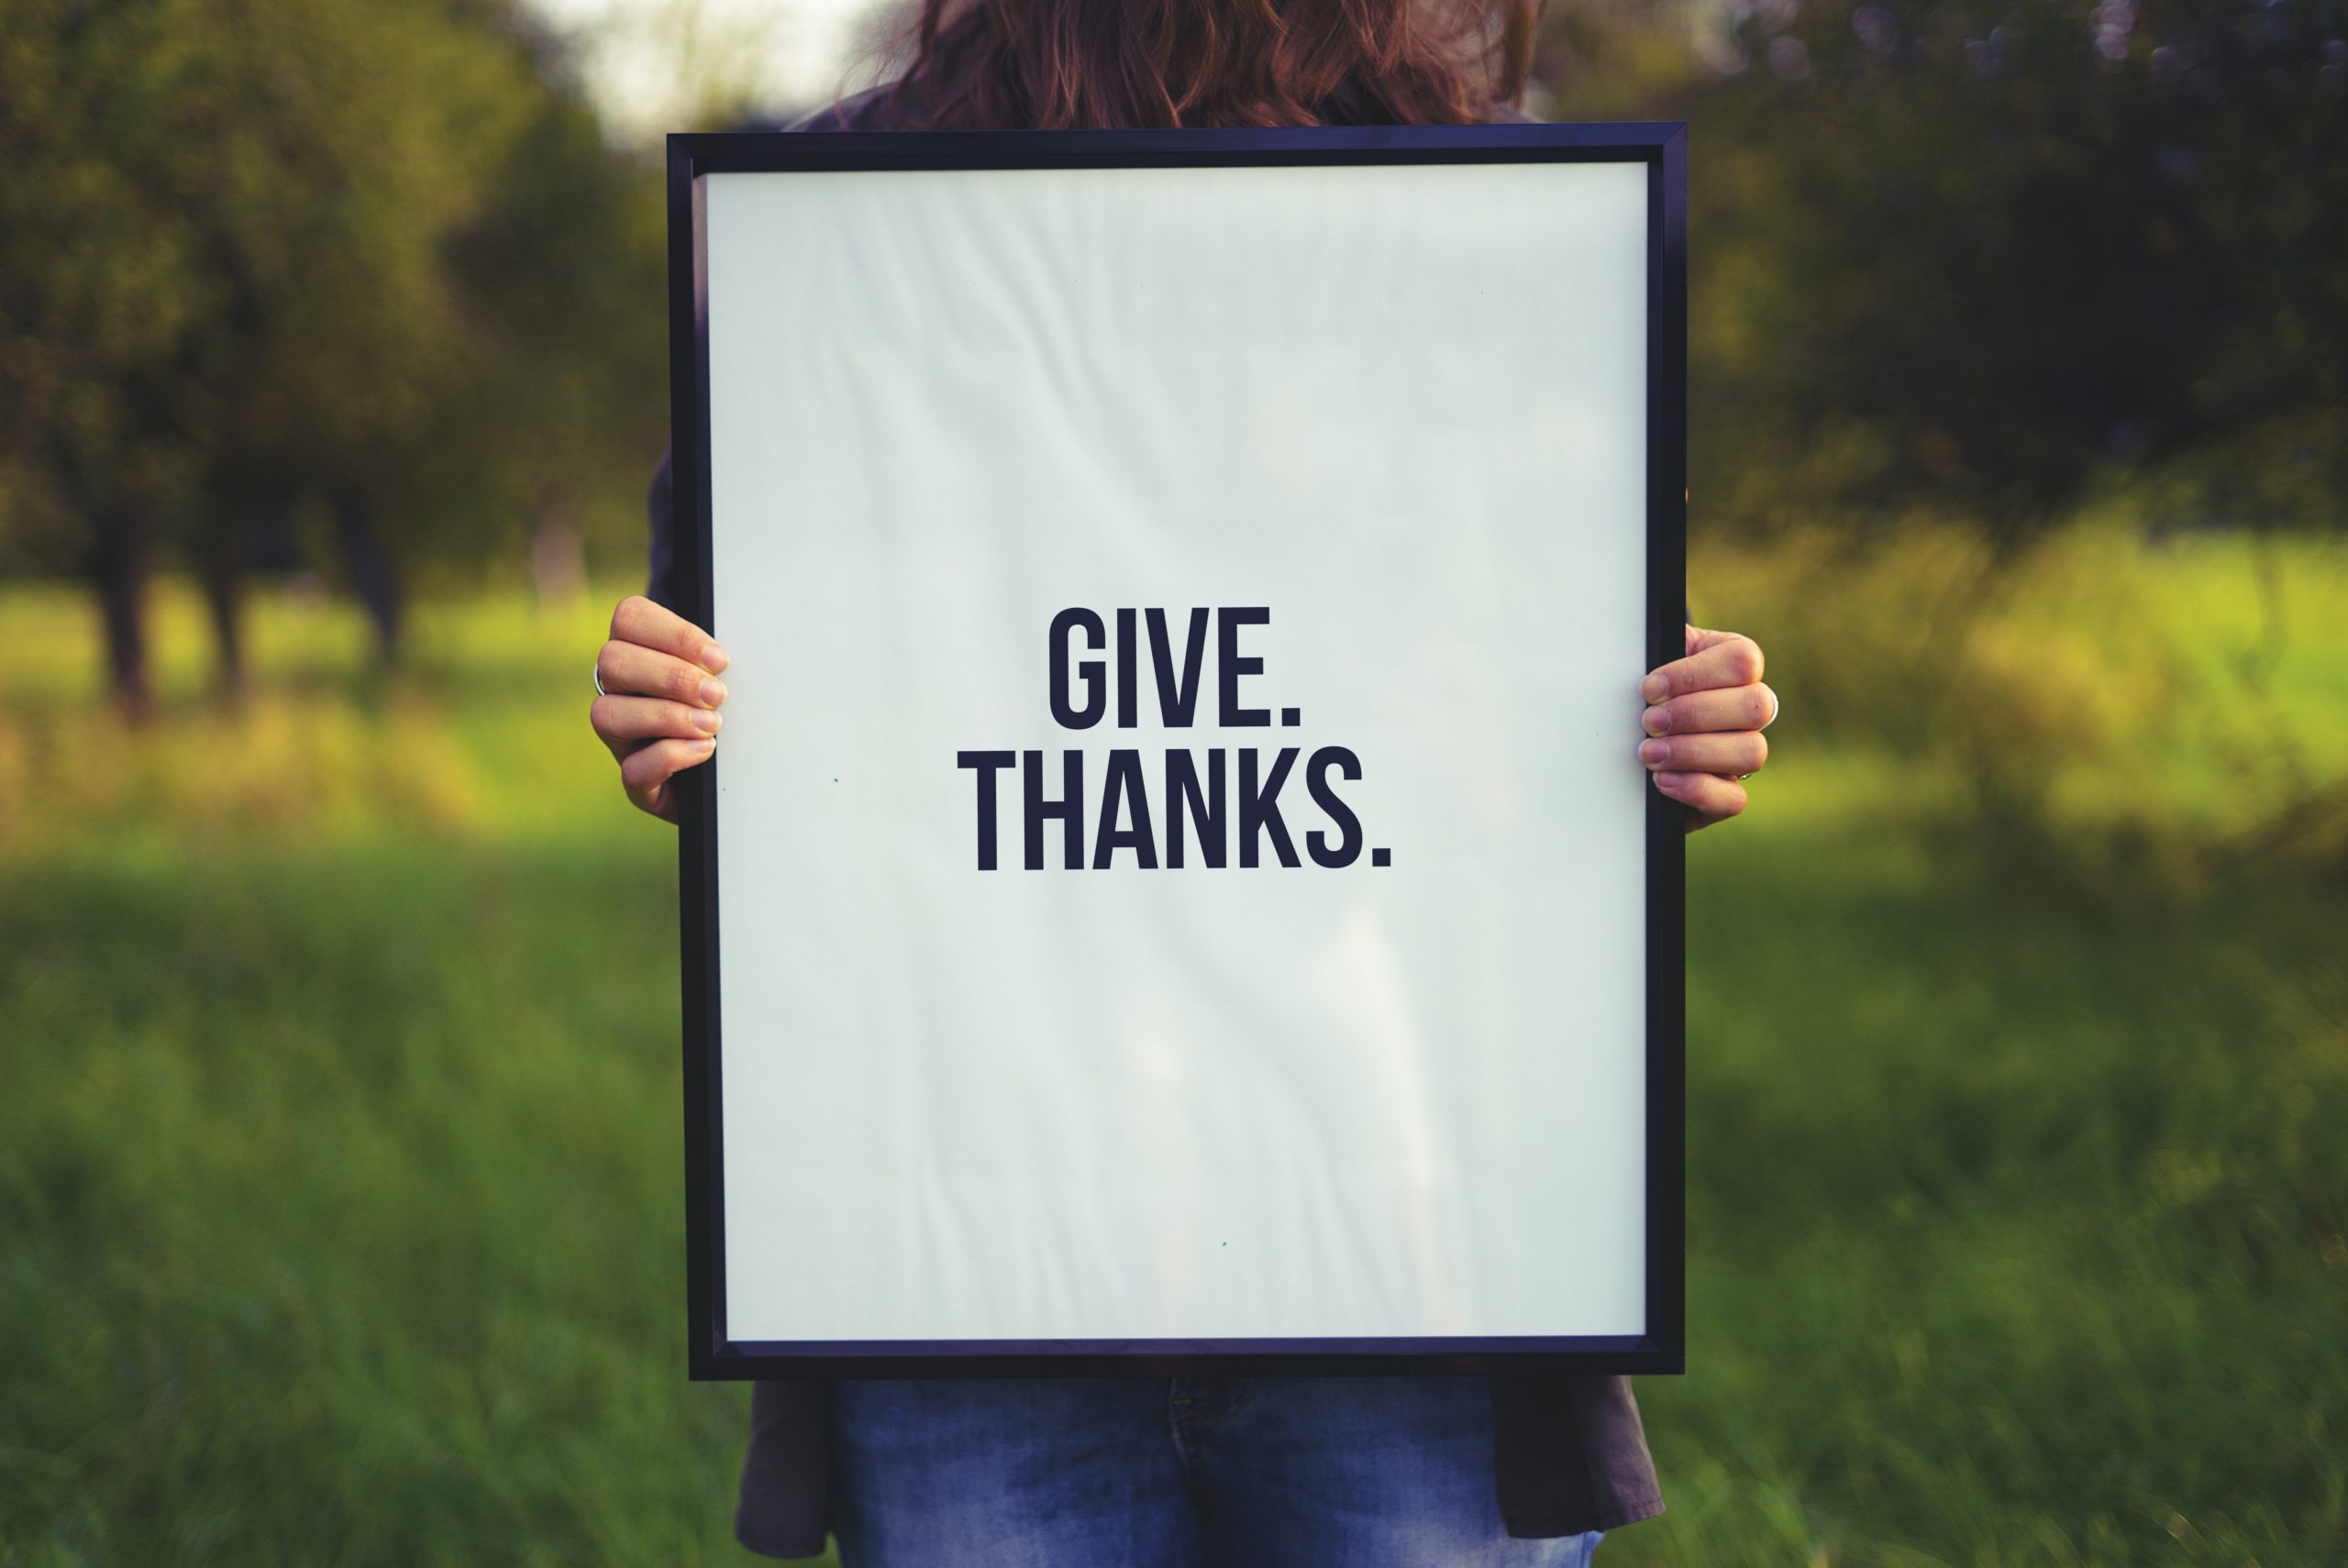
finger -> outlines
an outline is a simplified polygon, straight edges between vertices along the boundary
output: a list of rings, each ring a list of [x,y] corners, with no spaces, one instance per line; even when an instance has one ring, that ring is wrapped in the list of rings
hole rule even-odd
[[[608,695],[596,698],[591,705],[591,723],[600,738],[619,756],[626,756],[641,740],[669,737],[694,740],[716,732],[724,721],[716,711],[654,698]]]
[[[729,661],[725,652],[703,630],[646,597],[638,595],[623,600],[615,610],[610,633],[612,639],[651,648],[700,667],[714,675],[723,672]]]
[[[698,740],[663,739],[648,742],[622,758],[620,770],[623,787],[629,799],[644,810],[673,820],[673,801],[670,799],[670,782],[676,774],[707,760],[714,751],[714,740],[707,737]]]
[[[1748,802],[1744,786],[1708,772],[1662,771],[1652,775],[1656,788],[1667,796],[1689,807],[1701,819],[1690,823],[1691,829],[1738,815]]]
[[[1646,739],[1638,747],[1642,761],[1651,769],[1694,771],[1734,777],[1758,772],[1766,764],[1768,743],[1759,732],[1735,731]]]
[[[1649,735],[1763,730],[1773,721],[1778,708],[1775,693],[1766,683],[1701,691],[1671,699],[1668,702],[1646,709],[1642,716],[1642,726]]]
[[[615,639],[604,643],[596,659],[596,672],[605,694],[632,694],[662,699],[703,708],[716,708],[725,701],[725,685],[706,671],[706,668],[637,644]]]
[[[1751,685],[1761,679],[1765,663],[1758,645],[1738,634],[1703,631],[1689,627],[1689,656],[1662,666],[1648,674],[1642,682],[1641,693],[1650,704],[1696,691]]]

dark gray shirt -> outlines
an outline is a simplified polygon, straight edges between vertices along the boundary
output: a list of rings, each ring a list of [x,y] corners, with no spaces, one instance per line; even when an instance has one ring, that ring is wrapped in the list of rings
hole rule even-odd
[[[1557,1537],[1620,1527],[1663,1511],[1656,1477],[1629,1382],[1624,1377],[1512,1374],[1490,1377],[1494,1405],[1497,1500],[1512,1537]],[[831,1459],[827,1384],[815,1380],[769,1380],[754,1385],[750,1441],[741,1476],[736,1520],[737,1539],[748,1551],[777,1558],[813,1557],[825,1551]],[[650,597],[672,609],[676,606],[670,463],[664,455],[650,491],[651,553]],[[886,87],[846,101],[786,128],[792,130],[894,130]],[[1493,118],[1521,121],[1518,112],[1503,106]]]

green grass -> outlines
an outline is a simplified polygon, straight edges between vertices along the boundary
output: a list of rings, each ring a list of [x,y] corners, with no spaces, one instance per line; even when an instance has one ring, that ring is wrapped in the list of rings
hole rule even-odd
[[[2279,642],[2240,546],[2208,540],[2172,552],[2063,557],[1960,635],[1988,671],[2033,626],[2058,642],[2059,679],[1957,707],[1892,655],[1931,633],[1818,610],[1805,593],[1833,570],[1944,580],[1929,564],[1715,556],[1700,611],[1766,634],[1789,712],[1753,815],[1691,845],[1690,1376],[1641,1386],[1672,1511],[1612,1539],[1602,1564],[2331,1564],[2348,1553],[2348,863],[2322,839],[2243,865],[2232,846],[2332,785],[2348,720],[2348,564],[2301,547]],[[669,836],[626,808],[581,722],[597,612],[541,613],[493,599],[423,614],[408,674],[377,679],[347,614],[284,602],[262,607],[260,694],[239,713],[203,699],[195,608],[181,594],[162,606],[164,716],[135,734],[102,713],[85,609],[56,591],[0,591],[0,1563],[619,1563],[725,1562],[742,1391],[684,1382],[673,887]],[[2110,648],[2115,687],[2095,756],[2061,742],[2084,648]],[[2298,734],[2261,753],[2240,691],[2251,680]],[[1977,764],[2004,724],[2010,781],[1984,798]],[[2143,800],[2116,811],[2090,785],[2130,774]]]

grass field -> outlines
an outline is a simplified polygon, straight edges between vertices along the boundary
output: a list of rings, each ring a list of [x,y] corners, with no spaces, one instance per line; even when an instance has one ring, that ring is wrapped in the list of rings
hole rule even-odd
[[[2340,1564],[2348,1557],[2348,857],[2332,804],[2348,765],[2348,557],[2308,545],[2266,560],[2230,539],[2150,549],[2107,538],[2066,547],[1952,619],[1966,569],[1944,543],[1856,560],[1804,547],[1708,554],[1697,571],[1700,613],[1762,635],[1788,713],[1753,815],[1691,845],[1690,1376],[1642,1385],[1671,1512],[1611,1540],[1601,1565]],[[0,589],[0,1564],[686,1563],[743,1560],[726,1533],[744,1397],[682,1379],[681,1176],[670,841],[624,805],[582,722],[598,616],[491,599],[425,610],[402,678],[371,676],[357,623],[337,608],[272,601],[255,627],[261,689],[233,714],[203,699],[198,615],[183,595],[162,604],[164,716],[134,734],[97,704],[93,627],[78,597]]]

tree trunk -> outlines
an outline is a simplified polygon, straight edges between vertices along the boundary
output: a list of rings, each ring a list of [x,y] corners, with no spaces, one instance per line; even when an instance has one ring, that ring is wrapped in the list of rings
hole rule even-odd
[[[379,657],[384,668],[397,668],[404,627],[403,603],[397,575],[367,507],[345,497],[334,504],[338,542],[352,587],[376,634]]]
[[[152,521],[144,509],[116,505],[98,507],[94,519],[95,541],[94,579],[103,615],[111,697],[131,720],[144,722],[154,712],[145,620],[147,583],[151,561]]]
[[[209,533],[205,539],[202,581],[216,642],[217,694],[231,703],[242,701],[249,689],[242,617],[244,587],[237,537],[233,531],[223,526]]]

